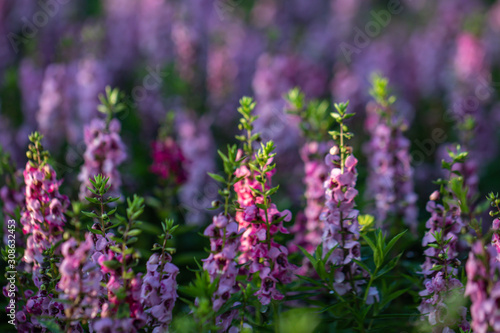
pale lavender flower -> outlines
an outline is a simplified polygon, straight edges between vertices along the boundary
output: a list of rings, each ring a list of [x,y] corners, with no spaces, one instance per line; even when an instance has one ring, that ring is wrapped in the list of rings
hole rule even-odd
[[[171,263],[171,257],[167,252],[162,256],[156,253],[149,258],[147,265],[147,273],[143,277],[142,285],[141,289],[140,300],[147,318],[147,326],[153,328],[153,332],[161,332],[168,331],[168,326],[172,319],[172,313],[177,297],[177,286],[176,277],[179,273],[179,269],[175,265]]]
[[[326,163],[330,170],[329,176],[324,183],[326,198],[325,202],[326,210],[321,214],[320,219],[324,225],[324,229],[322,237],[323,247],[323,254],[327,254],[331,250],[336,247],[327,260],[330,265],[336,266],[334,274],[335,278],[333,288],[340,296],[349,292],[359,294],[361,290],[361,285],[367,282],[363,279],[351,281],[355,275],[367,275],[353,260],[361,260],[359,237],[360,228],[358,222],[358,210],[354,209],[355,204],[354,200],[358,193],[355,188],[357,177],[356,165],[358,161],[351,153],[344,161],[343,171],[338,147],[334,145],[326,159]],[[371,303],[379,297],[375,287],[371,287],[372,298],[367,299],[367,303]]]
[[[229,299],[233,294],[239,290],[236,280],[239,271],[235,258],[237,254],[240,243],[239,235],[244,230],[238,230],[238,224],[231,218],[220,214],[213,217],[213,223],[208,226],[205,230],[204,235],[210,238],[210,253],[208,258],[202,259],[203,263],[203,269],[208,272],[212,283],[218,279],[218,286],[212,298],[214,312],[217,312]],[[228,313],[224,313],[216,317],[216,325],[222,327],[224,332],[230,327],[233,319],[238,312],[236,309]]]
[[[162,64],[172,58],[173,54],[172,50],[173,46],[170,36],[173,22],[174,10],[172,3],[161,0],[141,0],[139,3],[137,26],[138,46],[139,50],[144,56],[150,64]]]
[[[454,318],[449,318],[446,316],[447,302],[455,295],[461,294],[463,286],[457,278],[458,271],[456,267],[459,265],[457,248],[459,239],[458,236],[461,230],[464,226],[461,216],[461,211],[459,207],[452,203],[448,203],[449,207],[447,209],[442,205],[436,202],[440,195],[436,190],[430,197],[427,207],[427,211],[432,215],[426,223],[427,230],[422,241],[422,245],[427,248],[424,253],[427,258],[422,266],[422,273],[425,278],[424,282],[425,290],[421,291],[422,301],[418,311],[425,315],[430,325],[437,329],[446,329],[450,330],[450,326],[459,326],[466,331],[469,325],[466,319],[467,308],[462,308],[460,312],[461,322],[456,322]],[[441,236],[441,240],[438,245],[435,236],[438,232]],[[441,265],[439,270],[434,269],[435,265]]]

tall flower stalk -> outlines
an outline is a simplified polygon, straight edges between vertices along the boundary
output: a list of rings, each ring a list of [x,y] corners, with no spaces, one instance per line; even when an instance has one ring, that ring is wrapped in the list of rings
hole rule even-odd
[[[479,333],[495,332],[500,331],[500,298],[500,256],[499,229],[500,199],[498,194],[490,193],[487,198],[494,209],[489,214],[495,218],[491,230],[493,234],[491,244],[484,245],[484,239],[476,241],[473,245],[466,264],[467,282],[465,294],[470,297],[472,303],[470,308],[472,319],[471,325],[474,332]]]
[[[433,192],[427,205],[427,210],[432,215],[426,223],[427,230],[421,244],[427,248],[424,253],[427,258],[422,266],[422,273],[425,278],[425,289],[419,293],[422,299],[419,309],[435,332],[448,332],[453,329],[459,327],[464,330],[469,330],[469,324],[466,319],[467,308],[456,305],[463,294],[463,286],[459,279],[458,269],[461,264],[458,258],[458,245],[459,235],[464,225],[461,214],[468,211],[466,195],[467,191],[464,187],[462,176],[455,177],[452,172],[455,168],[455,164],[462,163],[466,160],[468,154],[457,147],[457,153],[449,152],[451,162],[443,161],[443,168],[449,171],[449,178],[445,180],[439,179],[436,183],[440,185],[440,190]]]
[[[326,162],[331,171],[328,179],[324,183],[326,195],[326,211],[320,216],[324,224],[324,229],[322,238],[323,252],[327,264],[329,264],[335,278],[333,288],[340,297],[350,292],[361,297],[361,285],[366,283],[366,274],[356,262],[361,260],[360,243],[359,244],[360,230],[358,222],[358,210],[354,209],[355,205],[354,200],[358,193],[356,189],[357,172],[356,167],[358,162],[352,152],[352,148],[346,145],[345,140],[352,138],[352,134],[348,130],[345,121],[353,116],[353,113],[347,113],[348,103],[334,104],[336,112],[332,113],[333,119],[339,124],[340,130],[330,132],[338,144],[332,147],[326,158]],[[369,287],[366,293],[365,301],[372,304],[379,295],[374,287]]]
[[[121,111],[126,107],[119,100],[119,91],[116,89],[112,90],[110,87],[106,87],[106,96],[102,95],[99,96],[102,104],[98,106],[98,110],[106,115],[106,119],[94,118],[84,131],[84,139],[87,147],[84,156],[84,164],[78,177],[81,182],[80,195],[81,200],[90,195],[90,191],[86,188],[91,186],[90,179],[100,174],[108,178],[109,194],[115,196],[120,196],[121,177],[117,167],[126,159],[125,147],[119,134],[122,126],[118,120],[113,118],[113,115]]]
[[[413,170],[410,164],[410,142],[403,134],[407,126],[401,118],[396,114],[393,105],[396,100],[395,96],[389,94],[388,79],[374,75],[372,81],[372,88],[370,92],[375,101],[367,106],[367,116],[366,127],[371,136],[370,141],[365,148],[369,163],[368,190],[369,196],[375,200],[376,216],[379,224],[387,229],[391,227],[388,218],[403,222],[415,233],[417,229],[417,210],[416,206],[417,196],[414,191],[413,180]]]
[[[174,224],[174,220],[166,220],[162,225],[163,233],[160,237],[161,245],[156,243],[152,250],[160,250],[160,252],[153,253],[146,264],[147,272],[143,279],[140,300],[147,318],[147,326],[153,328],[153,332],[162,332],[167,331],[172,320],[172,312],[177,299],[177,285],[176,278],[179,272],[178,267],[173,264],[171,254],[176,250],[167,247],[167,243],[178,226]]]
[[[41,141],[43,136],[36,132],[29,137],[31,143],[27,155],[29,160],[24,171],[24,179],[26,186],[25,194],[26,200],[21,219],[24,234],[28,234],[23,261],[27,263],[26,267],[30,267],[34,284],[38,288],[38,292],[27,300],[25,311],[32,316],[31,323],[35,326],[39,327],[41,323],[34,317],[38,316],[49,315],[59,320],[64,316],[62,304],[53,300],[55,295],[58,272],[57,257],[60,253],[58,246],[62,240],[63,229],[66,221],[65,212],[69,204],[69,199],[58,191],[62,181],[57,179],[56,173],[48,162],[49,153],[44,150]]]
[[[258,152],[254,152],[252,144],[260,136],[252,132],[256,117],[251,114],[256,105],[251,98],[244,97],[240,102],[241,106],[238,110],[242,116],[239,127],[246,135],[236,136],[243,144],[243,150],[248,160],[236,170],[235,174],[240,180],[233,185],[237,195],[238,209],[236,216],[239,227],[244,229],[241,239],[240,254],[240,263],[245,265],[250,275],[257,273],[260,280],[260,288],[255,294],[263,305],[267,305],[273,300],[281,300],[284,296],[278,289],[279,284],[288,284],[291,280],[291,275],[295,267],[288,262],[288,249],[274,240],[278,233],[289,233],[282,223],[291,221],[291,213],[287,211],[280,212],[270,198],[279,188],[271,186],[271,177],[275,170],[275,166],[272,162],[275,148],[272,141],[262,144]]]
[[[241,234],[244,230],[238,228],[238,225],[231,214],[234,207],[231,201],[231,189],[238,179],[234,173],[241,163],[241,159],[237,157],[237,145],[229,146],[227,156],[219,150],[219,154],[223,160],[224,170],[227,176],[225,180],[221,175],[208,173],[212,178],[221,183],[224,187],[218,192],[223,198],[223,212],[213,217],[213,221],[205,230],[204,235],[210,238],[210,253],[207,259],[203,259],[203,269],[207,271],[210,278],[210,282],[216,284],[216,289],[211,300],[214,313],[218,313],[223,306],[227,309],[235,303],[233,295],[240,290],[237,280],[239,271],[236,259],[240,245],[240,240]],[[215,325],[222,328],[223,331],[228,331],[239,311],[234,309],[223,312],[215,318]],[[215,207],[219,207],[219,202],[214,202]]]
[[[303,182],[305,186],[305,191],[304,195],[306,202],[304,210],[298,215],[291,231],[294,235],[294,239],[289,244],[290,252],[297,252],[300,246],[312,254],[320,243],[324,227],[320,217],[325,208],[325,190],[323,184],[329,173],[329,169],[325,162],[325,158],[331,145],[328,132],[334,121],[330,116],[328,102],[313,100],[306,103],[305,96],[297,87],[288,92],[286,99],[291,108],[288,112],[299,116],[301,120],[300,127],[305,141],[300,151],[300,156],[304,164],[304,175]],[[300,271],[305,274],[310,271],[309,261],[305,257]]]

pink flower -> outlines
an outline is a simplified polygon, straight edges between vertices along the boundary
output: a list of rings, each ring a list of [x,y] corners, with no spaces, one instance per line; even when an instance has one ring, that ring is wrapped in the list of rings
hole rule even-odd
[[[100,174],[109,178],[108,185],[109,186],[108,195],[113,196],[120,196],[121,177],[117,167],[122,164],[126,158],[125,147],[119,135],[121,126],[118,120],[112,119],[108,127],[105,120],[94,118],[91,122],[84,130],[84,140],[87,147],[84,156],[84,162],[78,178],[81,183],[80,190],[80,199],[84,200],[85,196],[92,195],[86,187],[93,187],[88,179]]]

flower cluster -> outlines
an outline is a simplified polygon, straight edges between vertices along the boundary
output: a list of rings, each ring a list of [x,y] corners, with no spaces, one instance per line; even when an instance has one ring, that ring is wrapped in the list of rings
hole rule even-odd
[[[179,270],[175,265],[170,262],[171,258],[169,254],[165,253],[162,255],[155,253],[149,259],[147,263],[147,273],[143,278],[143,282],[141,292],[141,303],[145,309],[144,311],[147,316],[147,325],[154,328],[153,332],[162,332],[168,329],[168,325],[172,319],[172,311],[178,296],[176,291],[177,287],[176,278]]]
[[[417,210],[416,205],[417,197],[413,188],[413,172],[410,162],[410,142],[403,134],[405,124],[394,113],[391,106],[396,97],[388,95],[388,80],[375,75],[373,79],[372,95],[377,103],[369,103],[367,107],[367,116],[366,127],[371,136],[369,143],[365,147],[370,167],[367,193],[375,199],[376,211],[376,217],[385,227],[389,227],[388,223],[383,223],[389,216],[402,219],[406,225],[416,232],[417,226]]]
[[[321,220],[324,224],[324,229],[322,237],[323,247],[323,253],[327,255],[333,248],[333,251],[327,261],[335,268],[335,278],[334,289],[341,295],[345,295],[348,291],[359,293],[361,284],[365,283],[362,279],[354,281],[354,277],[361,273],[360,267],[352,259],[360,260],[359,227],[357,219],[359,212],[354,208],[355,204],[354,200],[358,193],[355,188],[357,177],[357,173],[356,166],[358,162],[356,158],[351,154],[342,163],[339,154],[339,148],[335,145],[326,158],[326,162],[331,171],[329,176],[324,183],[326,198],[325,203],[327,210],[321,214]]]
[[[153,142],[152,147],[152,151],[153,163],[151,167],[151,171],[163,179],[168,179],[172,178],[175,184],[179,185],[183,183],[187,180],[187,176],[185,168],[186,159],[185,158],[182,151],[173,138],[167,136],[167,138]]]
[[[431,196],[430,200],[427,204],[427,210],[432,215],[426,223],[427,230],[422,242],[423,247],[428,247],[424,252],[426,259],[422,267],[422,273],[425,277],[425,290],[421,291],[422,302],[419,308],[420,312],[426,315],[431,326],[443,327],[454,326],[456,323],[448,317],[442,315],[448,307],[446,303],[456,294],[462,291],[463,285],[457,278],[457,265],[459,265],[457,248],[458,236],[463,226],[460,214],[460,208],[455,205],[449,207],[449,209],[445,209],[443,205],[435,202],[439,198],[439,194],[436,190]],[[468,323],[465,318],[466,313],[466,309],[462,307],[460,315],[462,319],[460,326],[464,330],[468,329]],[[441,268],[436,271],[436,267]]]
[[[259,134],[252,134],[253,124],[256,118],[251,114],[256,105],[251,98],[241,98],[238,112],[243,116],[240,120],[240,128],[246,130],[246,135],[236,137],[244,143],[244,151],[247,156],[247,162],[238,167],[234,173],[238,180],[233,186],[235,191],[239,207],[236,217],[240,229],[244,228],[241,238],[239,262],[245,265],[250,274],[258,273],[261,281],[260,288],[255,294],[263,305],[269,304],[271,299],[280,300],[284,297],[277,289],[279,283],[290,283],[292,272],[297,268],[288,262],[288,249],[274,240],[278,233],[288,234],[288,230],[283,226],[283,222],[291,221],[291,212],[287,210],[280,212],[271,200],[271,195],[277,191],[277,187],[271,187],[271,178],[275,171],[275,166],[272,162],[275,155],[273,152],[275,148],[272,141],[262,144],[259,152],[253,152],[252,142]],[[243,151],[238,154],[242,155]]]
[[[144,315],[140,297],[142,282],[141,273],[134,275],[132,268],[126,269],[126,265],[132,261],[132,256],[120,253],[118,255],[114,250],[110,249],[106,254],[99,257],[98,261],[101,271],[105,274],[109,274],[106,286],[108,293],[108,302],[102,306],[102,316],[103,318],[116,316],[119,305],[124,303],[128,305],[130,313],[130,320],[133,321],[136,328],[142,327],[146,320]],[[124,276],[128,277],[126,280]]]
[[[239,237],[242,230],[238,230],[238,225],[230,216],[229,218],[222,213],[213,217],[213,223],[208,226],[205,230],[204,235],[210,238],[210,253],[209,257],[203,260],[203,269],[207,271],[210,277],[211,282],[218,281],[217,289],[212,298],[213,309],[216,313],[229,299],[233,294],[239,290],[236,280],[238,273],[237,263],[235,259],[240,243]],[[217,317],[216,321],[216,325],[223,328],[223,332],[227,330],[231,324],[238,311],[233,309],[230,313],[225,313]]]
[[[470,296],[472,302],[471,309],[472,321],[471,325],[474,332],[479,333],[495,332],[500,331],[500,282],[499,278],[500,274],[500,263],[497,258],[498,253],[492,245],[485,247],[481,241],[477,241],[472,247],[466,266],[467,278],[467,282],[465,294]]]
[[[30,136],[31,145],[28,156],[34,160],[28,162],[24,171],[24,180],[26,185],[25,196],[26,203],[25,208],[22,213],[21,220],[24,234],[29,234],[23,261],[33,265],[33,277],[35,286],[40,287],[43,283],[40,271],[45,263],[46,265],[44,251],[48,250],[51,246],[61,240],[63,228],[66,221],[64,213],[70,203],[67,197],[59,193],[59,188],[63,180],[58,180],[54,170],[47,162],[47,153],[43,149],[41,142],[41,136],[37,133]]]
[[[90,319],[96,318],[100,311],[101,302],[101,298],[104,292],[100,284],[103,278],[103,273],[97,265],[90,258],[94,250],[94,242],[92,238],[92,233],[87,233],[85,240],[79,244],[73,237],[62,244],[61,249],[63,259],[59,267],[61,277],[58,286],[61,291],[59,298],[70,301],[65,306],[65,313],[67,317],[75,320]]]
[[[304,176],[306,205],[303,215],[299,216],[296,220],[291,232],[295,236],[289,245],[290,252],[296,252],[299,245],[311,254],[321,242],[324,226],[320,218],[321,214],[325,209],[325,191],[323,186],[324,182],[328,176],[328,168],[325,163],[325,156],[328,151],[327,144],[313,141],[305,144],[301,150],[301,157],[304,163],[305,178]],[[306,264],[304,263],[302,271],[306,269]]]
[[[101,174],[109,177],[110,195],[119,195],[121,183],[121,179],[118,167],[126,158],[125,148],[119,134],[121,127],[120,123],[117,119],[113,119],[108,123],[104,120],[96,118],[92,120],[90,124],[85,127],[84,138],[87,148],[84,155],[84,164],[78,177],[81,182],[80,193],[80,198],[83,199],[90,194],[87,188],[90,184],[89,179],[97,175]]]
[[[492,224],[492,229],[494,232],[493,236],[492,237],[492,244],[495,248],[497,252],[497,259],[500,263],[500,220],[499,218],[495,218]]]
[[[441,190],[432,193],[426,207],[431,216],[426,223],[427,230],[422,241],[422,246],[427,247],[424,253],[426,257],[421,273],[425,278],[424,284],[426,289],[420,292],[422,299],[419,311],[426,316],[430,325],[435,329],[445,329],[449,330],[458,325],[462,330],[468,330],[470,326],[466,319],[467,310],[464,306],[457,309],[459,320],[449,305],[463,294],[463,285],[458,279],[458,268],[460,264],[458,257],[458,247],[459,235],[464,225],[462,217],[463,208],[466,203],[466,191],[463,186],[463,179],[460,175],[456,176],[451,172],[456,164],[463,163],[467,156],[467,152],[461,152],[457,146],[457,153],[449,152],[451,164],[443,160],[443,168],[449,171],[449,180],[440,180]],[[441,198],[442,204],[438,203]]]
[[[283,226],[283,222],[289,222],[292,214],[288,211],[279,212],[275,205],[271,203],[265,209],[261,208],[268,199],[261,195],[255,194],[254,190],[261,191],[269,191],[270,188],[257,181],[253,172],[249,170],[247,166],[243,165],[235,173],[237,177],[243,177],[234,186],[238,201],[242,210],[236,214],[236,218],[241,228],[246,229],[242,232],[240,249],[241,253],[239,259],[241,264],[248,264],[248,270],[250,274],[258,272],[262,282],[261,289],[256,293],[262,304],[269,304],[271,299],[280,300],[284,296],[276,289],[278,282],[285,284],[291,282],[291,274],[294,268],[288,261],[288,248],[277,243],[273,239],[277,233],[287,234],[288,230]],[[274,170],[270,170],[266,175],[268,182]]]
[[[340,132],[332,132],[334,139],[340,139],[339,146],[333,146],[326,158],[325,162],[330,171],[329,176],[324,182],[326,210],[319,216],[324,225],[324,229],[322,237],[323,255],[330,256],[325,258],[330,265],[330,269],[334,271],[335,280],[332,288],[341,296],[349,292],[356,294],[361,293],[361,285],[366,283],[365,279],[366,274],[354,260],[361,260],[361,255],[359,239],[360,229],[358,222],[358,210],[354,209],[355,205],[355,199],[358,193],[356,189],[357,173],[356,165],[358,161],[352,153],[352,148],[344,146],[344,141],[353,135],[345,131],[347,127],[343,122],[355,114],[346,113],[348,103],[335,104],[336,113],[332,113],[333,118],[340,124]],[[370,304],[379,298],[376,287],[371,287],[365,301]]]

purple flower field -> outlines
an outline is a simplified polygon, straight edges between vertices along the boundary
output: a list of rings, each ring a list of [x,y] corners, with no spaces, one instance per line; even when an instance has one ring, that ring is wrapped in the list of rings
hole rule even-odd
[[[51,0],[0,0],[0,219],[2,223],[0,332],[170,332],[287,333],[350,332],[481,333],[500,332],[500,148],[500,1],[488,0]]]

